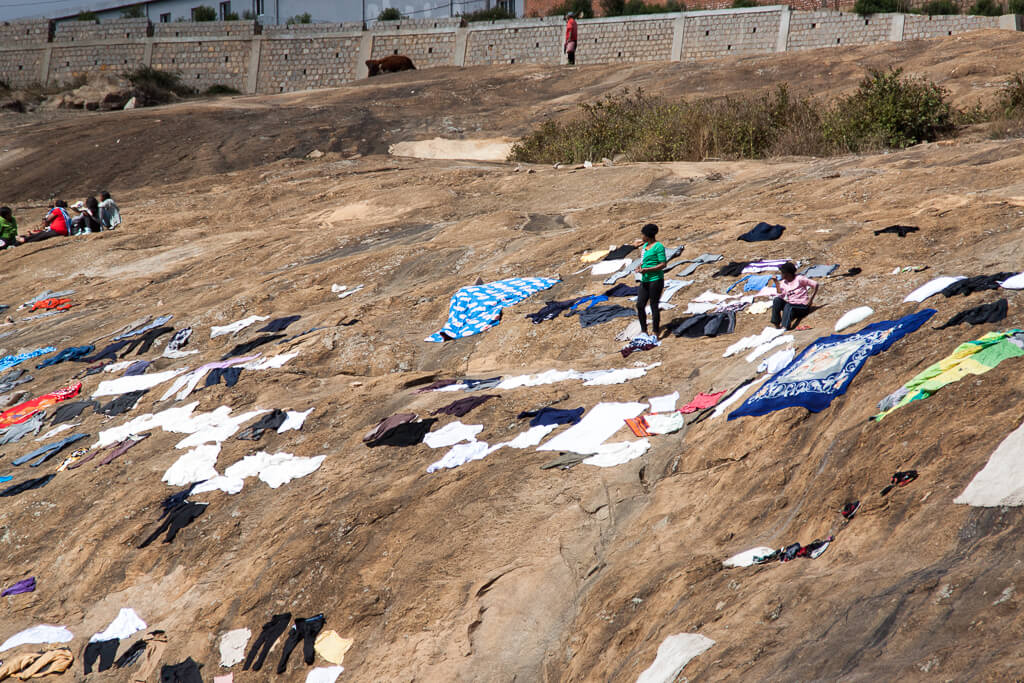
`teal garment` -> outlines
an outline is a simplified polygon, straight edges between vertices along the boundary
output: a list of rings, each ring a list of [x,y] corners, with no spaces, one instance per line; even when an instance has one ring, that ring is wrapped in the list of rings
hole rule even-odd
[[[666,254],[664,246],[660,242],[656,242],[643,250],[642,255],[641,267],[646,268],[653,267],[666,262]],[[641,278],[642,282],[651,282],[665,279],[663,270],[656,272],[645,272],[641,274]]]
[[[0,239],[7,243],[13,243],[18,233],[18,229],[16,220],[13,216],[9,221],[1,217],[0,218]]]

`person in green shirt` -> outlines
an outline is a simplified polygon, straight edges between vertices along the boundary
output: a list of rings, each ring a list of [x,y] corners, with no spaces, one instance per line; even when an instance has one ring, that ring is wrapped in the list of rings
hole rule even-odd
[[[641,229],[641,263],[638,271],[641,277],[637,301],[637,309],[640,325],[644,334],[648,334],[646,307],[650,304],[654,335],[659,337],[661,332],[659,303],[664,287],[664,270],[667,264],[666,254],[664,246],[655,239],[658,232],[658,226],[652,223],[647,223]]]
[[[0,207],[0,239],[4,243],[0,248],[11,246],[16,246],[16,239],[18,232],[18,228],[16,220],[13,216],[12,210],[6,206]]]

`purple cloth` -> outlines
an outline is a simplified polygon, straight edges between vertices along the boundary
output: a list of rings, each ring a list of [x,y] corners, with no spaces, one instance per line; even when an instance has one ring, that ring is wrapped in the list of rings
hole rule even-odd
[[[135,362],[127,368],[122,376],[136,376],[144,374],[150,365],[150,361],[141,360]]]
[[[35,591],[36,583],[35,577],[29,577],[29,578],[19,581],[3,591],[0,595],[2,597]]]

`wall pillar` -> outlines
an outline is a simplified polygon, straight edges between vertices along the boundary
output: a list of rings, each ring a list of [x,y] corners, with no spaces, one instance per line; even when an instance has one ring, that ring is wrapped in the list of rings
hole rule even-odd
[[[670,60],[676,62],[681,61],[683,52],[685,20],[685,14],[681,14],[674,20],[673,27],[673,37]]]
[[[43,51],[40,68],[39,81],[43,86],[47,85],[49,76],[52,47],[47,46]]]
[[[1016,31],[1020,30],[1020,23],[1018,20],[1018,15],[1012,14],[1004,15],[999,17],[998,26],[999,29]]]
[[[790,27],[791,13],[789,6],[783,6],[780,14],[779,29],[775,51],[776,53],[786,52],[788,48],[788,40]]]
[[[366,60],[370,59],[372,54],[373,36],[373,32],[364,30],[361,37],[358,60],[356,66],[355,73],[356,79],[364,79],[368,77],[368,68],[365,64]]]
[[[257,92],[259,68],[260,68],[262,38],[256,35],[252,40],[250,46],[250,56],[247,76],[246,91],[247,94],[254,94]]]
[[[890,42],[899,42],[903,40],[906,15],[901,13],[892,15],[892,20],[889,39]]]
[[[465,60],[468,43],[469,28],[465,27],[460,27],[456,29],[453,59],[453,65],[460,67],[465,66]]]
[[[147,67],[151,67],[152,65],[153,45],[155,41],[148,37],[145,42],[142,62]]]

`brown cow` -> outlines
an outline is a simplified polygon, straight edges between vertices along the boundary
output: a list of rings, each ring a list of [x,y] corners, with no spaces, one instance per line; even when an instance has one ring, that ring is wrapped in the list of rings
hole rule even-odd
[[[380,73],[384,73],[397,72],[407,70],[415,70],[412,60],[406,56],[402,55],[390,55],[381,59],[370,59],[365,62],[368,69],[368,77],[372,77]]]

